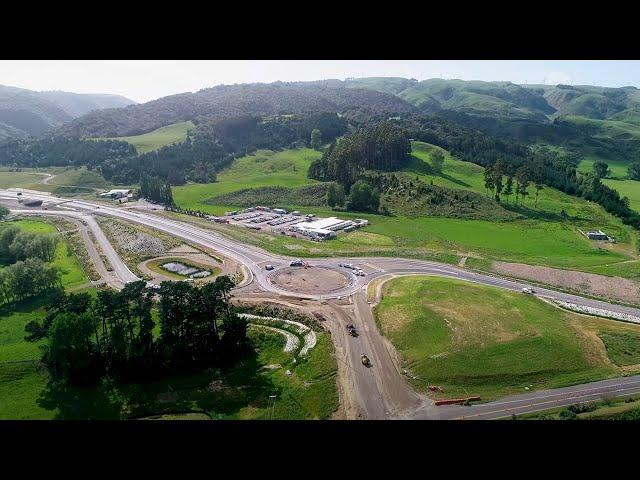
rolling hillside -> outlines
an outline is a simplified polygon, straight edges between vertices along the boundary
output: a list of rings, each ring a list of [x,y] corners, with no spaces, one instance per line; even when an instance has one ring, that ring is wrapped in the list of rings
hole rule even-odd
[[[357,116],[359,112],[364,111],[384,116],[415,112],[415,107],[397,96],[366,89],[354,89],[336,88],[320,83],[287,83],[277,82],[269,84],[222,85],[192,93],[184,93],[165,97],[149,102],[124,108],[96,111],[75,120],[60,129],[60,133],[81,137],[117,137],[139,135],[167,125],[190,120],[197,124],[201,122],[241,116],[258,116],[262,117],[293,114],[328,112]]]
[[[79,94],[59,91],[43,92],[37,92],[19,88],[0,85],[0,142],[7,140],[23,138],[31,135],[37,136],[55,127],[59,126],[91,111],[106,108],[121,107],[135,103],[130,100],[118,95],[95,94]]]

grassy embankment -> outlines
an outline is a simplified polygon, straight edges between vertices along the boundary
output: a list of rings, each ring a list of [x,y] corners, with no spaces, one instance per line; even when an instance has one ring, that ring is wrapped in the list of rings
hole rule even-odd
[[[462,281],[420,276],[393,279],[385,285],[383,299],[375,311],[376,320],[383,335],[388,337],[401,354],[405,368],[415,377],[411,382],[418,389],[426,391],[428,383],[444,387],[443,397],[478,395],[485,401],[529,390],[552,388],[609,378],[640,370],[640,326],[575,314],[558,309],[534,297]]]

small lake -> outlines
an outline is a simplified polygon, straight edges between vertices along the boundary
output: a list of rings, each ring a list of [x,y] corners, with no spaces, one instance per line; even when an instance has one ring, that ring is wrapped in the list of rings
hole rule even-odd
[[[211,275],[211,272],[207,270],[203,270],[186,265],[179,262],[169,262],[161,265],[162,268],[170,272],[183,276],[188,276],[194,278],[203,278]]]

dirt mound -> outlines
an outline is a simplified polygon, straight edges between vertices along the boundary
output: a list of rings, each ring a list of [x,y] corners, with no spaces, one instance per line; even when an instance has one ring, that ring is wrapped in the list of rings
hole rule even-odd
[[[301,267],[291,267],[279,270],[270,276],[272,283],[280,288],[298,293],[311,294],[320,294],[333,292],[352,285],[352,278],[347,274],[339,270],[325,267],[318,267],[312,266],[307,268]]]

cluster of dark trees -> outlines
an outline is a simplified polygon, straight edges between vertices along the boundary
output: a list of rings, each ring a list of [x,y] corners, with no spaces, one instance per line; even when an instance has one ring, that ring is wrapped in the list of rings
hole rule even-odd
[[[53,260],[60,236],[54,233],[50,234],[40,234],[32,232],[27,232],[15,226],[10,226],[0,230],[0,257],[7,263],[11,263],[29,258],[37,258],[45,262],[50,262]]]
[[[85,166],[102,170],[104,165],[110,162],[117,162],[136,156],[136,149],[127,142],[112,140],[86,140],[55,135],[51,135],[38,139],[21,140],[0,144],[0,165],[14,165],[20,167],[79,166]]]
[[[61,273],[57,268],[47,263],[36,257],[31,257],[24,260],[20,260],[4,268],[0,269],[0,292],[3,303],[11,303],[24,300],[28,298],[38,296],[54,289],[61,288]]]
[[[584,198],[599,204],[608,212],[621,218],[624,223],[640,230],[640,214],[630,209],[628,197],[621,197],[618,191],[603,184],[598,173],[594,171],[585,174],[578,172],[577,167],[578,161],[574,156],[561,153],[545,148],[541,148],[530,151],[523,163],[512,164],[502,159],[485,167],[485,186],[499,202],[501,197],[508,197],[514,193],[519,196],[522,204],[528,193],[529,186],[532,182],[535,188],[536,201],[544,185],[555,188],[568,194]]]
[[[166,181],[161,180],[159,177],[142,174],[140,178],[140,196],[147,199],[169,206],[175,205],[172,194],[171,185]]]
[[[148,289],[144,281],[128,283],[120,292],[106,289],[99,291],[96,299],[87,293],[67,294],[62,289],[51,292],[46,303],[46,317],[41,321],[30,321],[25,328],[27,341],[46,339],[43,360],[54,376],[75,384],[92,384],[107,375],[124,380],[151,378],[156,375],[196,370],[213,365],[222,365],[242,355],[248,348],[246,320],[236,315],[229,305],[229,293],[234,283],[226,276],[220,276],[213,282],[200,287],[183,282],[163,282],[157,292],[159,298],[159,335],[154,336],[153,304],[156,291]]]
[[[369,212],[377,212],[380,206],[380,190],[365,180],[359,179],[351,186],[349,195],[347,196],[344,188],[341,184],[334,182],[330,183],[327,189],[326,198],[327,204],[333,208],[346,206],[347,210]]]
[[[371,127],[361,128],[331,144],[320,159],[313,162],[309,167],[308,176],[314,179],[325,181],[334,181],[340,184],[348,191],[363,171],[370,170],[390,171],[400,169],[405,165],[411,152],[411,144],[404,131],[391,121],[385,121]]]
[[[631,163],[628,167],[628,175],[630,179],[640,181],[640,161],[638,161]]]
[[[594,162],[592,167],[594,172],[598,178],[605,178],[610,174],[610,170],[609,169],[608,164],[600,160],[598,160]]]
[[[448,118],[441,116],[411,115],[396,122],[406,133],[409,138],[436,145],[448,151],[456,157],[484,166],[490,165],[500,158],[506,163],[520,166],[525,162],[529,151],[527,146],[511,141],[505,141],[487,134],[475,128],[469,128]]]
[[[357,180],[351,187],[347,205],[347,209],[355,211],[364,211],[377,212],[380,205],[380,192],[376,187],[372,187],[369,183],[363,180]]]
[[[491,192],[494,199],[498,202],[505,197],[508,204],[511,195],[515,194],[515,203],[523,205],[526,197],[529,196],[529,187],[533,181],[535,188],[535,202],[534,206],[537,207],[540,191],[544,189],[544,181],[542,165],[539,163],[534,163],[526,164],[516,168],[499,160],[492,165],[487,166],[484,171],[484,185],[487,192]]]
[[[26,232],[15,226],[7,226],[0,231],[0,258],[6,267],[0,269],[0,300],[5,303],[11,303],[42,294],[56,288],[60,288],[61,282],[61,272],[55,267],[49,264],[54,258],[59,238],[58,234],[39,234],[32,232]]]

